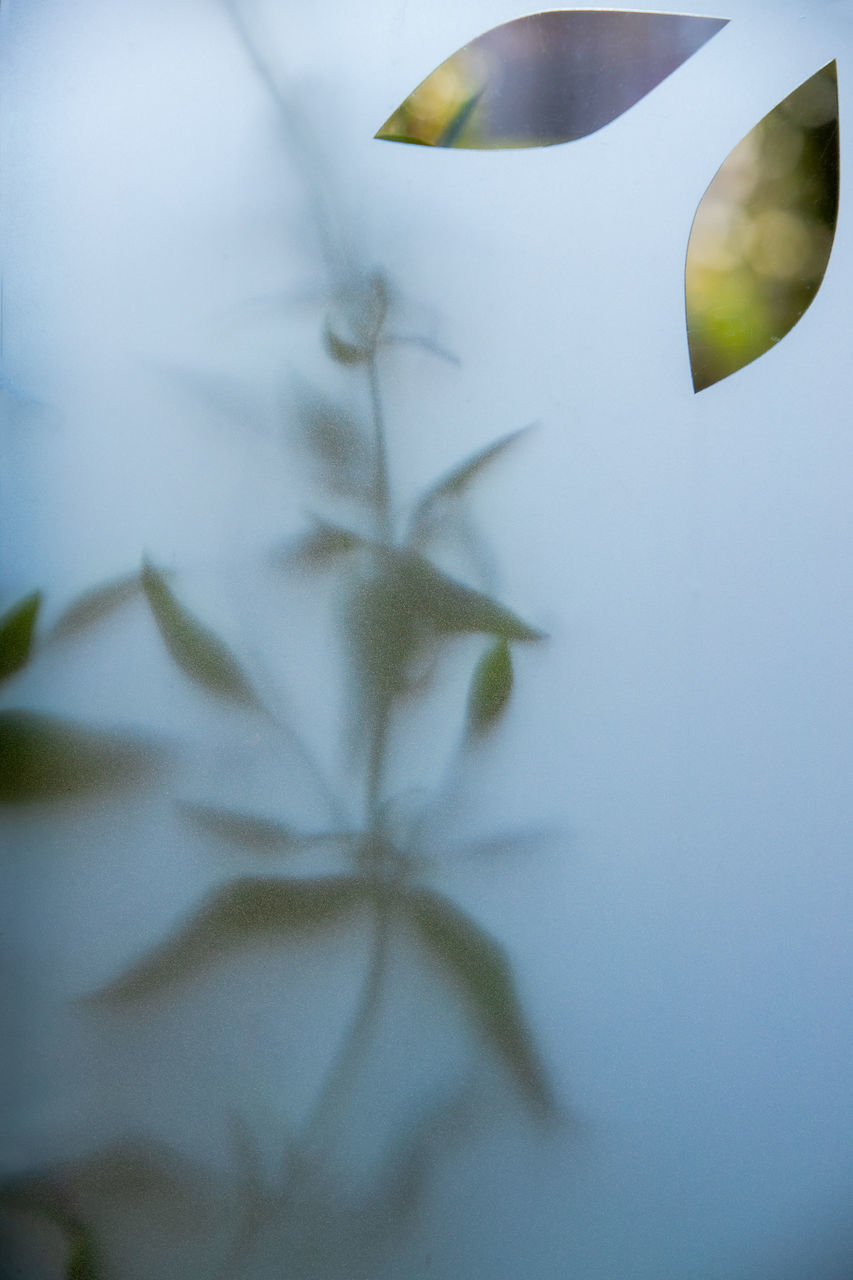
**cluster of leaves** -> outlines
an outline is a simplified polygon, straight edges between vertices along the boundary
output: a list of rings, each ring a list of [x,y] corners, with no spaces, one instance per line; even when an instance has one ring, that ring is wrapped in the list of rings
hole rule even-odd
[[[164,941],[90,999],[94,1005],[116,1004],[164,994],[213,958],[257,935],[289,936],[332,926],[359,913],[373,919],[379,949],[392,933],[424,946],[468,1008],[472,1021],[537,1115],[554,1114],[554,1101],[518,997],[507,956],[498,942],[447,896],[418,880],[424,861],[415,839],[402,840],[393,818],[396,797],[386,794],[384,780],[389,724],[402,717],[419,690],[424,663],[460,634],[481,634],[487,642],[471,674],[465,732],[470,744],[496,728],[508,704],[513,686],[512,646],[539,641],[543,635],[496,598],[447,574],[430,556],[432,544],[452,526],[451,516],[480,475],[518,439],[519,431],[488,444],[428,487],[396,534],[387,467],[377,365],[385,337],[386,289],[376,276],[359,298],[368,297],[367,312],[350,313],[345,337],[339,333],[340,312],[324,326],[323,343],[332,360],[368,377],[373,418],[368,426],[316,396],[298,417],[325,492],[355,497],[360,518],[348,524],[320,515],[286,553],[289,567],[341,574],[349,601],[344,618],[357,719],[366,748],[363,815],[350,825],[311,830],[256,814],[184,803],[180,815],[208,835],[242,850],[284,855],[316,845],[333,846],[341,856],[340,873],[320,876],[245,875],[218,888]],[[182,602],[170,575],[145,560],[137,571],[95,588],[74,602],[46,632],[41,629],[42,595],[35,591],[14,604],[0,620],[0,677],[11,682],[46,648],[70,640],[136,601],[143,602],[173,663],[202,693],[245,714],[270,716],[246,671],[226,643]],[[0,802],[13,805],[97,796],[105,790],[149,783],[165,758],[162,745],[18,707],[0,711]],[[69,1278],[95,1277],[92,1240],[80,1222],[68,1220]],[[379,1000],[374,990],[339,1057],[339,1071],[353,1074]]]
[[[401,830],[397,816],[402,802],[388,782],[391,728],[401,729],[444,651],[463,635],[483,638],[470,674],[466,708],[458,708],[468,750],[500,726],[514,687],[513,648],[542,641],[542,633],[481,587],[452,576],[439,564],[435,549],[456,531],[470,548],[473,532],[463,517],[466,495],[523,434],[517,430],[487,444],[429,485],[408,512],[398,513],[392,496],[381,395],[380,364],[398,338],[388,326],[394,298],[383,274],[358,272],[334,288],[321,336],[327,356],[354,378],[368,408],[361,416],[315,393],[304,396],[294,417],[326,505],[279,558],[290,571],[338,575],[347,604],[341,616],[350,677],[352,717],[363,752],[358,817],[342,821],[348,807],[334,794],[327,825],[307,830],[289,819],[195,804],[179,804],[179,818],[211,838],[248,853],[286,856],[318,845],[337,852],[339,868],[323,875],[240,874],[211,892],[168,937],[88,999],[92,1009],[163,997],[209,963],[257,936],[298,938],[355,919],[371,921],[373,952],[361,1002],[305,1129],[312,1130],[349,1093],[371,1040],[392,938],[431,956],[436,970],[469,1013],[471,1024],[535,1116],[554,1117],[556,1103],[523,1010],[505,949],[460,906],[423,879],[429,851],[421,846],[429,808]],[[28,593],[0,617],[0,679],[11,685],[45,650],[87,632],[134,603],[145,608],[171,662],[200,693],[239,714],[274,720],[243,664],[222,638],[185,603],[171,573],[145,560],[137,570],[86,592],[44,629],[41,592]],[[98,798],[103,792],[154,782],[168,755],[162,743],[19,707],[0,710],[0,803],[16,806]],[[67,1280],[93,1280],[100,1274],[95,1245],[82,1215],[58,1209],[22,1188],[23,1203],[40,1208],[64,1229],[69,1243]],[[417,1160],[408,1160],[405,1186],[421,1185],[432,1122],[417,1137]],[[279,1210],[289,1202],[294,1180],[286,1175],[269,1201]],[[296,1144],[304,1159],[310,1154],[310,1132]],[[402,1180],[396,1173],[388,1186],[398,1195]]]
[[[241,850],[284,855],[319,844],[339,851],[341,870],[321,876],[243,875],[216,889],[171,935],[89,1000],[97,1007],[162,995],[212,959],[256,936],[298,936],[361,915],[374,920],[377,956],[385,954],[391,933],[427,949],[530,1107],[541,1117],[554,1114],[554,1100],[517,994],[508,958],[500,944],[450,898],[418,879],[425,862],[415,836],[401,839],[385,780],[389,726],[402,718],[423,685],[423,670],[455,636],[479,633],[486,643],[471,675],[464,735],[470,745],[497,728],[513,688],[512,646],[540,641],[542,634],[494,597],[449,575],[431,557],[432,544],[449,529],[470,487],[521,435],[518,431],[490,443],[427,487],[397,533],[387,463],[377,364],[387,344],[388,289],[377,274],[339,300],[322,333],[330,359],[366,377],[371,409],[368,425],[319,397],[312,397],[297,417],[325,493],[355,499],[358,518],[348,524],[319,514],[283,557],[290,569],[340,573],[348,600],[343,619],[352,671],[353,708],[365,746],[363,806],[359,821],[313,831],[256,814],[184,803],[180,816],[208,835]],[[145,560],[139,570],[86,592],[42,635],[40,592],[19,600],[0,620],[0,676],[11,681],[44,650],[98,625],[135,600],[144,603],[171,661],[203,694],[248,715],[270,716],[238,658],[217,634],[182,602],[170,575]],[[163,746],[26,709],[0,710],[0,802],[16,805],[95,796],[105,790],[149,782],[164,758]],[[378,1006],[378,984],[369,993],[338,1059],[337,1075],[354,1076]],[[95,1276],[90,1237],[77,1222],[69,1224],[69,1278]]]
[[[193,805],[182,805],[183,817],[207,833],[247,851],[285,854],[319,844],[336,847],[342,858],[341,874],[312,877],[244,876],[219,888],[166,940],[92,999],[123,1002],[166,989],[228,946],[238,945],[253,933],[278,934],[327,926],[367,907],[376,920],[422,940],[467,1001],[474,1018],[530,1102],[540,1112],[551,1107],[550,1092],[519,1003],[507,958],[498,943],[447,897],[417,881],[420,850],[404,845],[390,820],[395,798],[384,794],[383,777],[389,723],[414,696],[424,656],[461,633],[481,633],[488,642],[471,676],[466,731],[471,741],[494,729],[509,701],[513,680],[511,645],[541,640],[541,633],[496,599],[448,575],[428,557],[430,543],[442,527],[442,512],[461,501],[471,484],[520,436],[518,431],[486,446],[430,486],[415,505],[399,540],[393,534],[381,412],[374,401],[373,439],[351,416],[315,398],[302,417],[303,434],[325,471],[325,486],[360,495],[363,517],[360,528],[320,519],[289,549],[288,562],[303,569],[337,569],[345,579],[350,602],[345,619],[361,736],[368,746],[363,819],[347,827],[309,831],[259,815]],[[65,638],[98,622],[137,596],[145,600],[172,661],[202,691],[245,712],[268,714],[238,660],[217,635],[186,608],[163,572],[146,562],[139,572],[91,591],[63,614],[49,638]],[[385,287],[372,278],[367,315],[356,313],[344,338],[328,321],[323,334],[327,352],[339,363],[375,376],[386,310]],[[33,623],[37,609],[23,601],[8,617],[7,630],[16,635],[24,613]],[[34,736],[29,755],[42,769],[50,753],[44,736]],[[38,789],[10,788],[10,800],[33,799]],[[18,649],[32,650],[32,627]],[[372,473],[380,483],[363,483]]]

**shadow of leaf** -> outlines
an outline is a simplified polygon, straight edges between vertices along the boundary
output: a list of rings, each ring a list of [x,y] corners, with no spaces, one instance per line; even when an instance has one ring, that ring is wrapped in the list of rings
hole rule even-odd
[[[387,580],[394,599],[394,609],[428,621],[439,633],[485,633],[516,641],[535,641],[544,639],[544,633],[528,625],[517,615],[486,594],[458,582],[417,553],[401,551],[388,556],[386,563]]]
[[[24,803],[75,798],[145,783],[165,761],[162,747],[129,735],[97,731],[68,720],[23,710],[0,711],[0,803]]]
[[[342,557],[366,545],[366,540],[355,531],[316,517],[313,526],[292,543],[276,551],[273,556],[274,563],[281,568],[291,568],[306,570],[317,570],[326,568]]]
[[[93,1155],[8,1179],[0,1188],[0,1206],[14,1215],[35,1216],[55,1224],[67,1239],[65,1280],[102,1280],[105,1274],[93,1227],[108,1205],[122,1202],[136,1213],[162,1214],[167,1206],[170,1214],[199,1228],[213,1219],[216,1209],[208,1176],[198,1166],[161,1144],[144,1140],[123,1140]]]
[[[0,619],[0,681],[4,680],[26,665],[30,657],[34,640],[37,619],[42,600],[41,592],[36,591],[23,598],[10,608]]]
[[[346,623],[360,696],[359,714],[382,717],[394,699],[406,695],[414,683],[415,660],[432,641],[454,634],[482,633],[503,639],[529,642],[543,639],[545,634],[529,626],[519,616],[489,596],[451,578],[418,553],[390,548],[377,548],[377,570],[362,580],[352,594]]]
[[[442,506],[452,500],[462,497],[475,480],[514,443],[532,428],[528,426],[519,429],[490,444],[477,452],[436,481],[419,500],[412,514],[409,526],[409,537],[412,542],[417,542],[429,534]]]
[[[319,927],[339,918],[366,901],[371,891],[364,881],[349,875],[308,879],[242,878],[214,891],[207,902],[166,940],[121,976],[86,999],[87,1003],[117,1003],[159,993],[203,968],[205,964],[254,936],[277,935]]]
[[[685,298],[688,342],[694,390],[698,392],[746,366],[770,350],[800,321],[820,290],[832,250],[839,205],[839,111],[836,63],[830,62],[774,108],[732,150],[709,185],[696,210],[688,243],[685,273]]]
[[[398,895],[398,908],[420,935],[432,953],[450,973],[478,1019],[489,1042],[502,1059],[534,1111],[544,1119],[556,1115],[554,1098],[520,1004],[505,950],[469,916],[447,898],[427,888],[412,888]]]
[[[468,707],[468,732],[470,737],[480,737],[494,727],[504,712],[511,694],[513,683],[513,672],[512,659],[509,645],[505,638],[499,638],[483,655],[475,668],[471,683]]]
[[[221,639],[209,628],[193,616],[175,596],[162,573],[146,562],[141,573],[141,583],[159,630],[169,652],[178,667],[197,685],[218,697],[257,710],[262,709],[262,704],[236,659]]]
[[[353,843],[359,838],[356,834],[345,832],[302,832],[275,820],[216,808],[211,806],[184,804],[181,809],[185,817],[205,831],[227,842],[257,853],[284,853],[332,843]]]
[[[551,145],[582,138],[616,119],[664,80],[726,24],[725,19],[653,12],[567,9],[530,14],[491,29],[458,50],[431,73],[388,118],[375,136],[380,139],[440,147],[500,149]]]
[[[139,573],[135,571],[86,591],[66,608],[51,628],[48,638],[52,640],[61,640],[73,637],[102,621],[138,595],[141,586]]]

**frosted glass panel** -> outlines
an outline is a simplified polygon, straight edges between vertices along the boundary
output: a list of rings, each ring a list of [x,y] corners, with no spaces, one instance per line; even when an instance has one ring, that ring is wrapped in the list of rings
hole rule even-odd
[[[847,153],[847,7],[734,1],[718,31],[631,107],[569,146],[496,150],[388,145],[374,136],[428,72],[481,34],[525,16],[489,0],[439,5],[95,0],[5,0],[0,13],[2,332],[0,548],[0,952],[3,978],[2,1271],[40,1280],[435,1278],[842,1277],[853,1264],[851,1102],[851,609]],[[683,305],[692,220],[724,158],[779,104],[834,61],[837,70],[841,192],[835,237],[819,291],[781,342],[695,395]]]
[[[549,145],[576,139],[598,130],[637,102],[726,24],[726,20],[670,14],[598,10],[555,10],[524,16],[486,32],[450,56],[413,91],[377,133],[378,138],[427,145],[481,149]]]

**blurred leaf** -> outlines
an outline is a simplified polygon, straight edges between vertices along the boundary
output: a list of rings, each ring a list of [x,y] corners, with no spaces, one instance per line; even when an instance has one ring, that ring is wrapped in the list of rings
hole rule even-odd
[[[471,685],[468,709],[469,732],[479,735],[493,727],[507,705],[513,685],[513,667],[509,645],[505,638],[499,638],[486,652],[480,660],[474,672]]]
[[[542,1114],[552,1111],[554,1104],[550,1087],[518,999],[509,963],[503,948],[470,917],[448,899],[428,889],[412,888],[399,897],[409,919],[414,923],[430,949],[449,970],[472,1007],[487,1036],[534,1108]]]
[[[285,851],[304,842],[304,838],[293,829],[273,820],[241,814],[206,806],[185,804],[181,808],[186,816],[197,825],[209,833],[227,841],[260,852],[267,853]]]
[[[0,803],[23,803],[62,799],[139,784],[149,778],[161,754],[151,745],[129,736],[95,731],[70,721],[23,710],[0,711]]]
[[[834,60],[813,75],[762,119],[729,154],[710,183],[696,210],[688,243],[685,272],[685,299],[688,343],[694,391],[703,390],[769,352],[799,323],[820,289],[830,259],[838,214],[840,165],[837,69]]]
[[[388,309],[388,287],[384,276],[379,271],[366,276],[358,276],[350,280],[339,290],[324,327],[324,343],[329,354],[339,363],[351,366],[366,363],[374,356]]]
[[[512,612],[487,595],[454,580],[416,552],[396,552],[389,559],[388,574],[396,596],[397,608],[427,620],[440,632],[479,632],[503,637],[508,640],[531,641],[543,639],[545,634],[532,628]]]
[[[94,1249],[89,1232],[83,1228],[78,1228],[72,1238],[66,1272],[66,1280],[98,1280],[99,1272],[96,1266]]]
[[[330,321],[327,320],[324,327],[323,334],[324,345],[329,355],[338,363],[348,366],[353,366],[365,363],[370,359],[374,350],[368,346],[362,346],[347,341],[341,337],[332,329]]]
[[[317,520],[313,528],[303,535],[280,559],[284,564],[313,569],[325,568],[331,561],[364,545],[365,540],[355,532],[322,520]]]
[[[331,400],[313,394],[304,397],[298,407],[298,423],[302,440],[310,451],[319,467],[319,478],[330,491],[353,497],[363,497],[368,493],[371,478],[370,465],[370,449],[361,429],[348,413]]]
[[[211,630],[196,619],[177,599],[161,573],[146,562],[141,572],[141,582],[156,622],[170,655],[186,675],[199,686],[221,698],[259,709],[261,704],[247,678],[229,649]]]
[[[207,806],[185,804],[180,807],[188,818],[207,832],[226,841],[259,853],[286,852],[335,841],[350,840],[354,838],[350,833],[340,832],[305,833],[273,820]]]
[[[137,595],[140,589],[140,578],[137,571],[96,587],[84,593],[64,611],[51,629],[51,639],[63,639],[71,637],[101,621]]]
[[[124,1001],[155,993],[185,978],[231,948],[256,935],[280,935],[321,926],[343,915],[365,900],[368,890],[363,881],[348,876],[307,879],[242,878],[214,891],[207,903],[170,937],[122,976],[89,999],[96,1001]]]
[[[410,524],[413,536],[427,523],[435,507],[445,501],[462,496],[465,491],[478,476],[485,469],[512,444],[531,429],[528,425],[507,435],[474,454],[437,481],[420,499],[413,513]]]
[[[33,644],[36,622],[42,599],[41,593],[36,591],[20,600],[0,618],[0,680],[4,680],[27,664]]]

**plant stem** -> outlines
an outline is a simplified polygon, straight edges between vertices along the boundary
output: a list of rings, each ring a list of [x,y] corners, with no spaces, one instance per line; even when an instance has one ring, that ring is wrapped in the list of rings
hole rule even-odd
[[[390,545],[393,539],[391,494],[385,423],[382,403],[376,346],[374,346],[367,364],[367,370],[374,435],[374,476],[373,489],[377,528],[377,539],[380,544]],[[383,697],[381,704],[377,707],[371,731],[368,760],[366,806],[368,823],[372,826],[376,823],[381,792],[383,765],[385,757],[390,706],[390,697]]]
[[[299,1155],[303,1155],[313,1146],[319,1146],[325,1137],[333,1136],[336,1114],[346,1101],[346,1095],[354,1083],[368,1044],[380,1003],[381,991],[388,965],[390,937],[390,920],[388,904],[377,897],[376,904],[376,923],[370,960],[358,1005],[345,1038],[334,1059],[305,1128],[295,1165],[299,1169]]]
[[[385,425],[381,397],[377,357],[375,348],[371,353],[367,367],[374,432],[374,501],[377,515],[378,535],[380,541],[390,543],[393,535],[391,515],[390,484]]]

